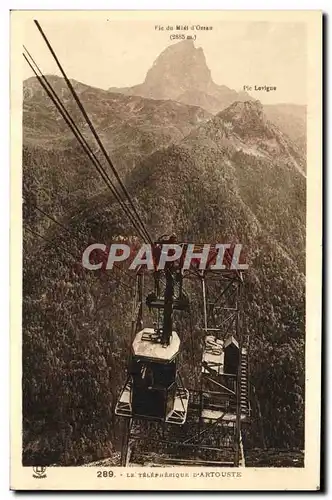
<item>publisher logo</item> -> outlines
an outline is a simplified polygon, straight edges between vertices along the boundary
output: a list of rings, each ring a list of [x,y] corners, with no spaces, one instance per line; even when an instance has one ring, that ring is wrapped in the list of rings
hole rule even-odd
[[[45,474],[46,468],[47,467],[39,466],[34,466],[33,469],[33,477],[38,479],[45,478],[46,478],[46,472]]]

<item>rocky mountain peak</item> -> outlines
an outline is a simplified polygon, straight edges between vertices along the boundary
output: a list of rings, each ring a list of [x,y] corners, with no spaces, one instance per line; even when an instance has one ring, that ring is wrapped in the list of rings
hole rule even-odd
[[[195,89],[201,91],[207,91],[212,83],[211,72],[207,65],[204,53],[201,48],[196,48],[192,40],[185,40],[168,47],[158,56],[153,65],[147,73],[144,83],[146,93],[152,92],[154,98],[175,98],[180,94],[188,90]]]
[[[109,91],[157,99],[169,99],[188,104],[202,107],[211,113],[215,113],[225,108],[235,101],[243,101],[252,99],[244,92],[240,93],[223,85],[218,85],[213,81],[210,68],[208,67],[203,49],[195,46],[193,40],[185,39],[164,49],[156,59],[147,73],[143,83],[127,88],[110,88]]]
[[[268,132],[267,127],[268,122],[264,113],[264,108],[260,101],[255,100],[242,102],[238,101],[233,103],[227,108],[216,115],[225,122],[231,123],[235,131],[241,135],[259,135],[263,133],[264,136]]]
[[[227,108],[219,113],[218,114],[222,119],[234,122],[241,123],[245,122],[249,119],[255,121],[264,121],[264,113],[263,106],[259,100],[242,102],[240,101],[236,101]]]

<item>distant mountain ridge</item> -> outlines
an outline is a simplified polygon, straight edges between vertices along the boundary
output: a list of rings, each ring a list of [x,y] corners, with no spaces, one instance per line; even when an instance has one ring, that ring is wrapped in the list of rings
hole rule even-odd
[[[298,147],[272,123],[268,120],[259,101],[236,102],[206,122],[198,126],[179,143],[154,153],[131,172],[128,181],[139,200],[146,194],[148,201],[141,202],[141,206],[149,206],[146,216],[149,226],[156,229],[165,223],[168,231],[177,233],[182,238],[192,240],[200,235],[207,240],[221,237],[234,241],[238,241],[255,249],[257,242],[254,235],[264,235],[264,240],[269,238],[279,247],[278,251],[293,259],[301,274],[304,268],[305,200],[305,160]]]
[[[128,95],[136,95],[151,99],[171,99],[189,105],[196,105],[214,114],[218,113],[236,101],[244,102],[255,99],[246,92],[239,92],[224,85],[218,85],[213,81],[210,70],[207,65],[204,53],[202,48],[196,48],[192,40],[185,40],[168,47],[159,55],[147,73],[143,83],[132,87],[122,88],[112,87],[108,90]],[[287,104],[276,104],[263,106],[268,118],[301,147],[304,153],[306,146],[306,106]]]
[[[209,119],[213,115],[205,110],[196,106],[183,104],[175,101],[155,100],[128,95],[128,96],[88,86],[72,79],[72,83],[103,142],[121,171],[125,173],[131,169],[137,158],[150,154],[156,150],[177,142],[186,136],[197,125]],[[76,140],[57,110],[41,87],[37,79],[33,77],[24,82],[23,91],[24,96],[23,109],[23,138],[25,146],[32,145],[52,150],[79,147]],[[66,85],[64,79],[50,74],[47,78],[63,101],[83,133],[91,142],[91,135],[83,118]]]
[[[208,135],[210,130],[219,137],[219,146],[224,145],[228,151],[230,147],[235,151],[252,154],[263,159],[268,158],[273,161],[285,160],[290,166],[290,168],[295,168],[305,178],[306,162],[303,153],[297,145],[273,123],[267,117],[263,106],[260,101],[255,101],[239,102],[237,101],[210,119],[206,126],[199,126],[190,133],[183,141],[185,142],[193,137],[201,137],[201,131],[203,131],[204,136]]]

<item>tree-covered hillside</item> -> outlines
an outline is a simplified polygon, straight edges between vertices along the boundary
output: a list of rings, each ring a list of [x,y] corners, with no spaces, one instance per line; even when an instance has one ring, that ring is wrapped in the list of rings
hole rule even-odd
[[[153,154],[138,156],[124,180],[152,236],[173,232],[182,240],[213,243],[241,242],[245,247],[249,268],[245,282],[243,333],[250,336],[250,370],[261,412],[265,443],[268,448],[303,449],[304,425],[304,309],[305,193],[304,160],[293,142],[267,121],[258,103],[236,103],[211,120],[187,131],[187,136],[173,144],[161,145]],[[47,146],[38,144],[38,133],[33,137],[25,135],[23,190],[24,196],[24,227],[38,232],[46,241],[25,230],[24,235],[23,368],[23,464],[53,464],[73,465],[108,457],[119,447],[121,427],[113,412],[116,396],[124,381],[130,337],[132,277],[119,271],[93,272],[82,269],[80,262],[83,250],[92,240],[107,243],[119,235],[133,237],[135,232],[80,150],[73,144],[51,148],[53,132],[56,145],[62,129],[59,123],[55,132],[47,131]],[[70,228],[70,235],[36,211],[35,203]],[[189,348],[183,323],[184,359]],[[183,363],[184,379],[190,376],[190,366]],[[32,114],[27,110],[27,123]]]

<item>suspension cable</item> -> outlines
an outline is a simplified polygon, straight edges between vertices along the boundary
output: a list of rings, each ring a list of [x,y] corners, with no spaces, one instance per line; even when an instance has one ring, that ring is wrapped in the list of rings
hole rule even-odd
[[[39,233],[33,230],[28,227],[24,226],[24,230],[25,230],[36,236],[37,236],[42,239],[47,243],[48,243],[52,245],[54,243],[50,240],[49,240],[43,236]],[[63,247],[61,247],[62,250],[72,256],[75,260],[76,261],[78,261],[76,256],[71,252],[70,251]],[[59,249],[59,245],[55,248]]]
[[[49,214],[40,208],[34,203],[29,202],[28,205],[29,205],[38,211],[42,214],[47,218],[56,224],[64,230],[70,235],[78,242],[80,243],[80,241],[76,234],[75,234],[67,227],[58,221],[53,217]],[[113,267],[114,267],[120,271],[132,280],[136,279],[131,275],[124,269],[121,268],[118,264],[114,263],[113,262]],[[80,231],[81,234],[86,237],[82,231]],[[49,240],[44,240],[47,241]]]
[[[95,128],[86,112],[86,111],[73,86],[66,74],[57,56],[45,34],[37,20],[34,20],[35,23],[47,46],[51,53],[75,100],[92,133],[95,138],[109,165],[134,211],[135,214],[142,228],[143,232],[150,243],[152,244],[153,242],[128,192],[119,175],[110,158],[95,129]]]
[[[88,156],[110,190],[117,200],[124,211],[131,221],[134,227],[143,240],[145,239],[144,235],[137,224],[135,219],[128,208],[122,200],[120,195],[106,172],[93,152],[86,140],[77,127],[75,123],[70,116],[67,110],[58,97],[55,91],[47,79],[41,72],[39,68],[30,55],[28,51],[27,52],[29,56],[35,65],[41,76],[38,75],[37,72],[28,59],[25,54],[22,54],[37,78],[39,82],[65,121]]]
[[[43,236],[39,233],[25,226],[24,229],[35,236],[36,236],[43,240],[47,243],[52,245],[54,243],[50,240],[49,240]],[[61,248],[61,250],[67,253],[72,256],[75,260],[77,262],[78,262],[77,257],[71,252],[62,246],[62,247],[57,246],[56,248],[58,249]],[[122,281],[118,279],[119,284],[120,284],[128,289],[132,290],[132,287]]]

